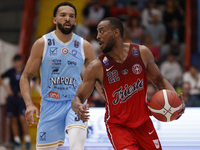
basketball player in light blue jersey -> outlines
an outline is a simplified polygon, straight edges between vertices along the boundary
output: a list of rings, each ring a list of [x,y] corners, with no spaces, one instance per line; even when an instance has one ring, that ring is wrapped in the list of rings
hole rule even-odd
[[[84,150],[84,144],[86,139],[87,127],[87,122],[81,121],[71,108],[71,102],[81,81],[80,74],[83,63],[87,67],[89,63],[95,59],[95,55],[94,50],[91,44],[72,32],[73,29],[76,24],[76,8],[70,3],[64,2],[57,5],[54,10],[54,15],[53,22],[56,26],[55,30],[38,39],[33,45],[30,56],[28,60],[25,68],[21,77],[20,84],[21,91],[26,105],[26,120],[30,125],[37,122],[34,119],[34,113],[40,119],[38,124],[37,135],[37,141],[36,150],[56,150],[58,147],[63,145],[65,136],[65,132],[68,133],[70,150]],[[31,98],[30,87],[30,78],[31,80],[40,68],[41,76],[41,93],[42,99],[40,115],[38,109],[35,107]]]

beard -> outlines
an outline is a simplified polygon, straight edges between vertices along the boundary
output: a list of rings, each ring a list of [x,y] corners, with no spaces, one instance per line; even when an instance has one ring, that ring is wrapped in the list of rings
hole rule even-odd
[[[107,53],[111,51],[113,48],[116,42],[116,40],[111,36],[108,41],[104,49],[102,49],[103,54],[104,53]]]
[[[64,23],[62,26],[62,24],[58,22],[57,24],[60,31],[64,34],[70,34],[73,30],[75,26],[76,25],[72,25],[71,28],[64,28]]]

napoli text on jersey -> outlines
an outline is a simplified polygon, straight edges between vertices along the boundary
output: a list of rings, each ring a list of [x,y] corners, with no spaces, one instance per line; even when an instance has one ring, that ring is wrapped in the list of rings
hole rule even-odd
[[[58,39],[54,32],[52,32],[43,36],[44,40],[45,38],[45,43],[43,55],[43,60],[41,64],[41,80],[42,98],[48,100],[55,101],[72,100],[74,97],[77,89],[81,81],[80,75],[82,66],[85,58],[83,48],[83,39],[75,34],[73,32],[73,36],[72,39],[68,42],[64,43]]]

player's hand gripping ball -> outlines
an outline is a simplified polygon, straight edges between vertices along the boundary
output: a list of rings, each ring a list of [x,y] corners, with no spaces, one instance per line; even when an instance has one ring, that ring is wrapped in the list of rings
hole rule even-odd
[[[174,92],[170,90],[161,90],[157,92],[152,96],[152,97],[148,105],[149,110],[150,108],[151,113],[154,117],[160,121],[167,122],[178,119],[177,118],[179,113],[181,112],[182,102],[178,95]]]

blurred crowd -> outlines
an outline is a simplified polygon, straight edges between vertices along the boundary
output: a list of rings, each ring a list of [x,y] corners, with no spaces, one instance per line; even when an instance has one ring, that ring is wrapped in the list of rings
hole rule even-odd
[[[100,54],[99,45],[96,39],[97,31],[97,24],[104,18],[109,16],[118,18],[123,22],[125,31],[124,34],[124,43],[129,43],[131,42],[147,46],[151,51],[154,56],[156,63],[160,69],[162,74],[175,88],[178,94],[183,93],[183,98],[185,101],[187,107],[200,107],[200,76],[198,64],[192,64],[187,72],[184,68],[184,62],[185,46],[184,42],[185,34],[185,0],[88,0],[85,4],[84,8],[82,11],[82,23],[76,25],[74,32],[90,42],[94,49],[96,57]],[[89,98],[88,101],[91,107],[105,107],[105,101],[95,88],[92,94]],[[13,141],[21,142],[18,131],[17,133],[18,123],[15,117],[22,115],[15,113],[11,121],[12,123]],[[23,131],[24,129],[26,146],[30,148],[30,137],[28,131],[28,127],[25,126],[26,122],[22,116],[20,122],[22,126]],[[157,91],[156,87],[149,82],[147,89],[147,100],[149,101]],[[16,82],[18,88],[16,96],[12,93],[12,84],[11,88],[4,86],[5,90],[8,94],[8,98],[13,96],[21,98],[21,95],[19,89],[19,79]],[[24,66],[21,64],[17,75],[20,76]],[[3,82],[2,78],[6,77],[5,73],[0,76],[0,84],[3,86]],[[33,85],[33,90],[37,84],[39,84],[39,80],[37,77]],[[15,56],[18,57],[21,62],[21,56]]]
[[[185,34],[185,0],[113,0],[88,0],[86,3],[82,13],[82,24],[78,24],[75,29],[75,33],[81,36],[90,42],[93,46],[95,50],[96,57],[101,53],[99,50],[99,45],[96,39],[97,32],[96,29],[97,25],[103,18],[111,16],[112,17],[116,17],[123,21],[125,29],[123,42],[127,43],[131,42],[144,45],[148,47],[154,55],[156,63],[160,69],[164,77],[172,84],[179,94],[183,91],[184,100],[186,101],[186,105],[191,107],[196,106],[200,106],[200,84],[198,87],[198,82],[200,82],[199,71],[197,65],[193,65],[187,73],[184,69],[184,62],[185,46],[184,42]],[[93,93],[89,99],[89,102],[92,107],[100,107],[105,106],[105,102],[95,89],[94,89]],[[152,86],[147,86],[151,89],[148,89],[147,98],[158,90],[154,87],[153,89]]]

